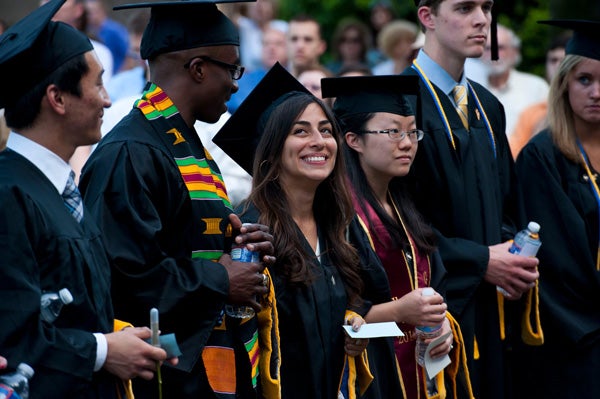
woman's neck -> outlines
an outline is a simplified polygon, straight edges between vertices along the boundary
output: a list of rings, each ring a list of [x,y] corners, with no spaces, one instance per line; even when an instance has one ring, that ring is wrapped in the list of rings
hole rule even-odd
[[[380,205],[389,215],[393,217],[394,215],[391,205],[389,203],[388,198],[389,184],[391,179],[387,178],[371,176],[367,176],[367,179],[376,199]]]
[[[285,190],[291,216],[301,231],[313,250],[315,252],[318,240],[316,222],[314,215],[313,208],[315,194],[315,190],[303,189],[299,187],[290,187]]]
[[[600,124],[591,124],[579,121],[575,121],[575,128],[577,133],[577,137],[584,149],[593,169],[599,172],[600,168]]]

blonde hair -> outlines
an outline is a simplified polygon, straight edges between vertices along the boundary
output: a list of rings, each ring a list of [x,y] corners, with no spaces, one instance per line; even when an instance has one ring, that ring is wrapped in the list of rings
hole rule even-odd
[[[383,27],[377,38],[377,46],[387,57],[392,58],[394,48],[398,42],[404,40],[414,42],[418,33],[418,28],[416,24],[406,20],[394,20]]]
[[[551,83],[548,101],[548,121],[552,139],[557,148],[569,159],[580,164],[581,160],[580,155],[576,140],[574,117],[573,111],[569,101],[568,82],[570,76],[576,66],[587,58],[577,55],[567,55],[561,63],[557,72]]]

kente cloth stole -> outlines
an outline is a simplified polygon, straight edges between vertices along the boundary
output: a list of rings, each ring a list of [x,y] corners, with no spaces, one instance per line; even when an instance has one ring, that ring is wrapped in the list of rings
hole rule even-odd
[[[183,132],[191,132],[194,136],[196,133],[187,127],[174,104],[164,91],[154,84],[150,83],[139,100],[135,102],[134,107],[140,109],[146,118],[157,126],[161,139],[174,158],[194,205],[198,206],[205,202],[210,202],[202,212],[202,217],[207,229],[199,240],[203,242],[211,236],[220,236],[226,228],[225,234],[230,236],[231,232],[228,220],[218,217],[210,216],[216,213],[213,209],[219,206],[215,203],[219,203],[230,212],[232,208],[221,173],[212,157],[202,145],[198,137],[189,138],[189,140],[196,140],[197,147],[201,148],[203,154],[194,153],[192,146],[186,139]],[[224,246],[219,242],[208,242],[201,247],[193,249],[192,258],[199,258],[216,261],[222,256]]]
[[[195,132],[186,125],[177,108],[163,90],[150,82],[139,100],[134,103],[134,107],[139,109],[156,130],[165,146],[172,155],[192,201],[193,217],[201,217],[204,227],[203,231],[191,231],[194,248],[190,257],[217,262],[223,253],[226,245],[231,245],[231,227],[227,215],[233,211],[221,173],[213,158],[200,141]],[[226,318],[214,329],[202,355],[210,384],[218,398],[234,398],[236,393],[236,365],[231,331],[227,331]],[[251,371],[252,386],[257,387],[259,350],[256,319],[252,319],[236,328],[236,333],[248,353]]]

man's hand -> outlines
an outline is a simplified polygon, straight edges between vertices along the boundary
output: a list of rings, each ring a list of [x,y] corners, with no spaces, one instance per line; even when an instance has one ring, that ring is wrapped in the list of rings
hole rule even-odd
[[[257,300],[257,298],[268,293],[268,285],[264,284],[265,280],[262,273],[264,266],[258,263],[253,263],[232,261],[229,254],[223,254],[218,261],[225,267],[229,277],[229,288],[228,303],[236,305],[246,305],[250,306],[257,312],[263,309]]]
[[[489,247],[490,255],[488,266],[484,279],[488,282],[502,288],[509,294],[504,296],[511,300],[517,300],[526,292],[535,285],[535,281],[539,278],[539,273],[536,269],[540,261],[536,258],[526,257],[513,254],[508,251],[511,245],[510,241],[505,243],[494,245]]]
[[[238,216],[234,214],[229,215],[230,222],[234,231],[239,231],[239,234],[233,239],[237,245],[245,245],[248,250],[261,253],[261,261],[269,265],[276,263],[275,262],[273,241],[273,237],[269,232],[269,227],[258,223],[248,223],[242,224]]]
[[[138,327],[136,328],[126,328],[121,331],[105,334],[108,346],[108,350],[104,368],[109,372],[124,380],[139,377],[148,380],[153,378],[157,363],[165,360],[167,355],[163,349],[152,346],[143,340],[151,338],[151,330],[146,327]],[[175,357],[168,361],[175,366],[178,361]]]

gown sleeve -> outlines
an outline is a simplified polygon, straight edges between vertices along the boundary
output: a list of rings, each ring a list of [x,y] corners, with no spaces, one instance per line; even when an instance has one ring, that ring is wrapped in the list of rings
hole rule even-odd
[[[227,272],[223,266],[209,260],[192,258],[191,253],[190,231],[185,230],[186,226],[196,225],[186,220],[192,213],[188,192],[174,162],[162,151],[149,145],[129,141],[108,144],[95,150],[83,171],[80,185],[87,208],[103,233],[109,255],[113,264],[113,299],[116,317],[131,322],[136,325],[148,325],[148,310],[156,306],[161,314],[161,328],[165,333],[176,332],[183,353],[178,368],[191,369],[217,321],[228,294],[229,285]]]

